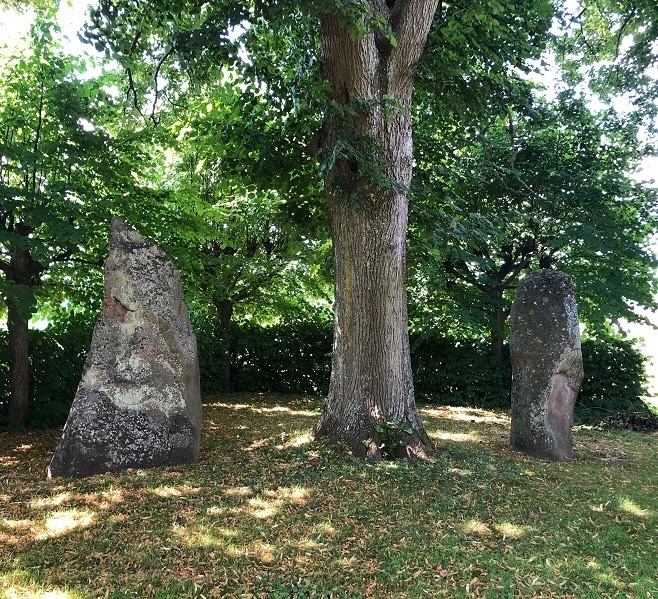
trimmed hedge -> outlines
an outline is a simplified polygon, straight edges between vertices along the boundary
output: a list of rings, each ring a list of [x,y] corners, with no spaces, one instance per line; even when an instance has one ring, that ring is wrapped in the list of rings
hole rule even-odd
[[[224,370],[226,340],[212,333],[205,323],[198,330],[202,390],[206,395],[223,391],[276,392],[291,394],[327,394],[329,382],[332,339],[331,324],[324,322],[289,322],[266,326],[248,323],[235,324],[229,343],[231,351],[231,381],[226,385]],[[509,406],[510,367],[508,358],[502,365],[494,363],[489,355],[487,345],[469,341],[442,338],[430,334],[412,335],[411,344],[416,396],[421,401],[439,404],[489,408]],[[30,426],[50,426],[64,423],[81,375],[85,354],[91,338],[91,326],[87,323],[66,323],[30,333],[31,349],[32,400]],[[646,409],[640,398],[647,392],[643,357],[630,341],[618,338],[605,338],[582,343],[586,375],[577,407],[577,414],[581,420],[600,420],[615,413]],[[6,331],[0,331],[0,426],[6,424],[6,399],[8,395],[8,354]]]
[[[47,427],[63,424],[67,417],[80,380],[87,350],[91,340],[92,328],[86,323],[72,321],[56,327],[49,327],[43,331],[37,330],[29,330],[30,357],[31,397],[28,426],[35,428]],[[9,352],[6,331],[0,329],[0,426],[7,426],[7,400],[9,393]]]

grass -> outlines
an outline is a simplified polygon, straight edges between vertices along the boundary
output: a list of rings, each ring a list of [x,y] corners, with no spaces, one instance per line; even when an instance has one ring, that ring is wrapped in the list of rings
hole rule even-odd
[[[213,397],[206,408],[202,458],[198,465],[105,475],[82,480],[44,481],[46,466],[61,432],[0,433],[0,595],[9,598],[164,597],[386,597],[658,597],[658,437],[634,433],[576,430],[575,441],[579,460],[572,464],[543,463],[512,452],[507,448],[508,420],[504,413],[458,408],[424,408],[425,425],[442,450],[438,459],[425,463],[360,464],[336,449],[310,442],[308,431],[319,415],[319,399],[258,395]]]

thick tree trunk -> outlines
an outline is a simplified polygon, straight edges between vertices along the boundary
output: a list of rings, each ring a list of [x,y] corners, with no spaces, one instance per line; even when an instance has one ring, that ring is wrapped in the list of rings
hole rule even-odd
[[[216,301],[215,306],[224,342],[224,353],[222,367],[222,374],[223,380],[226,390],[230,390],[231,378],[231,321],[233,313],[234,303],[230,300]]]
[[[414,67],[420,56],[438,1],[398,0],[389,13],[384,3],[372,2],[387,14],[397,38],[397,47],[392,47],[380,34],[371,34],[358,41],[352,40],[336,14],[323,17],[323,63],[325,74],[332,86],[332,100],[351,109],[330,116],[325,125],[327,137],[324,145],[330,152],[348,136],[350,144],[379,163],[382,172],[374,176],[364,171],[363,162],[353,156],[338,161],[325,178],[336,268],[334,347],[329,395],[315,433],[336,442],[345,442],[357,457],[376,459],[383,457],[424,456],[431,452],[431,443],[425,432],[415,405],[409,347],[406,288],[406,238],[408,203],[405,191],[410,184],[412,171],[412,133],[410,112]]]
[[[20,429],[25,427],[28,414],[29,390],[29,357],[28,320],[22,315],[13,302],[8,301],[8,331],[10,362],[10,393],[8,407],[9,424],[11,428]]]

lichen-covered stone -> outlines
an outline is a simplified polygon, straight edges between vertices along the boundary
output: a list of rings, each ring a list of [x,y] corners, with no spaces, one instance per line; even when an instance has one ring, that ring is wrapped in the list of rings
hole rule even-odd
[[[519,283],[511,311],[510,334],[510,345],[512,368],[512,414],[510,442],[512,447],[529,455],[557,461],[575,460],[572,442],[573,409],[583,378],[583,368],[577,306],[573,286],[569,276],[559,271],[545,269],[533,272]]]
[[[105,264],[105,290],[102,313],[96,324],[81,381],[59,444],[50,463],[48,477],[79,477],[129,468],[144,468],[192,462],[198,460],[201,425],[201,404],[197,345],[184,299],[179,275],[174,265],[160,249],[118,218],[114,218],[111,226],[109,255]]]

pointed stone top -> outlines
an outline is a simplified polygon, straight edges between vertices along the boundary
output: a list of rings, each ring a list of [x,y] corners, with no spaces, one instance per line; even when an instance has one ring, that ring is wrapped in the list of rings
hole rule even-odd
[[[145,243],[152,243],[144,237],[134,228],[126,222],[122,217],[114,216],[111,221],[110,234],[110,247],[116,247],[117,245],[130,244],[137,244],[141,245]]]

